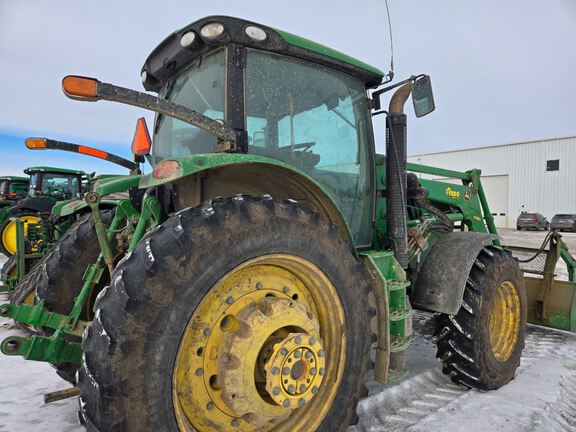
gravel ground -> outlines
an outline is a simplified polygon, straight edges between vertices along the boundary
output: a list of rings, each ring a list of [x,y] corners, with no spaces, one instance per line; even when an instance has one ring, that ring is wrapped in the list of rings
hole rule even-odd
[[[454,384],[442,374],[439,364],[435,359],[435,348],[430,339],[429,314],[416,312],[414,322],[414,340],[408,351],[408,364],[411,374],[397,386],[383,386],[369,380],[370,395],[361,401],[359,408],[359,424],[349,428],[348,432],[433,431],[444,432],[465,431],[535,431],[576,431],[576,334],[529,326],[524,354],[515,380],[499,390],[485,393],[466,389]],[[47,392],[63,389],[69,386],[58,377],[48,364],[0,355],[0,432],[26,431],[67,432],[84,431],[76,422],[77,397],[47,405],[42,405],[42,395]],[[518,232],[514,230],[502,230],[501,235],[506,244],[539,248],[546,232]],[[19,333],[9,321],[0,319],[0,340],[11,334]],[[572,252],[576,254],[576,234],[565,234],[564,238]],[[0,302],[6,301],[5,297],[0,296]]]

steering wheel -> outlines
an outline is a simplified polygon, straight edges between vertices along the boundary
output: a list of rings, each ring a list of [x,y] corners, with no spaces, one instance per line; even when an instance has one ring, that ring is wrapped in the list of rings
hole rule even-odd
[[[302,143],[300,143],[293,146],[285,146],[280,148],[283,150],[289,150],[293,148],[295,150],[301,150],[305,151],[316,145],[316,142],[312,141],[308,142]]]

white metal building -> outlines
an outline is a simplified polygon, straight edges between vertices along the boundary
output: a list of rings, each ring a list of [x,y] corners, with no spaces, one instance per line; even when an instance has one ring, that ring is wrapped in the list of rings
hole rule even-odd
[[[482,170],[482,180],[492,213],[495,217],[496,226],[502,228],[515,228],[516,219],[522,209],[543,214],[550,220],[555,213],[576,213],[576,136],[569,137],[517,143],[409,156],[409,162],[417,163],[460,171],[478,168]]]

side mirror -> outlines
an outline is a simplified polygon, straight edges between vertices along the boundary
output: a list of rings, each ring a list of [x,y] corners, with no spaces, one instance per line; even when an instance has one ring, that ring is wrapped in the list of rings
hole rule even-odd
[[[415,81],[413,85],[412,97],[415,115],[419,118],[424,116],[435,110],[435,106],[430,78],[428,75],[425,75]]]

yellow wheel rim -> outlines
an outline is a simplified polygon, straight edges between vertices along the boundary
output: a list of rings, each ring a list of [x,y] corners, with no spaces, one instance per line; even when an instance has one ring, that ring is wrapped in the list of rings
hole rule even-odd
[[[17,249],[16,224],[16,220],[11,220],[5,227],[2,233],[2,243],[4,247],[11,255],[15,253]],[[28,224],[34,224],[39,222],[40,218],[31,215],[27,215],[18,217],[18,219],[24,222],[24,233],[27,234]]]
[[[272,254],[259,257],[246,262],[229,272],[212,287],[195,310],[180,342],[173,374],[173,400],[176,418],[180,430],[202,432],[216,430],[260,431],[315,431],[327,414],[338,391],[346,361],[347,338],[343,308],[337,291],[329,279],[316,265],[305,259],[287,254]]]
[[[509,281],[503,281],[499,287],[493,300],[489,320],[489,330],[490,342],[494,357],[500,362],[505,362],[511,355],[517,344],[521,318],[520,313],[520,300],[517,289],[513,283]]]

